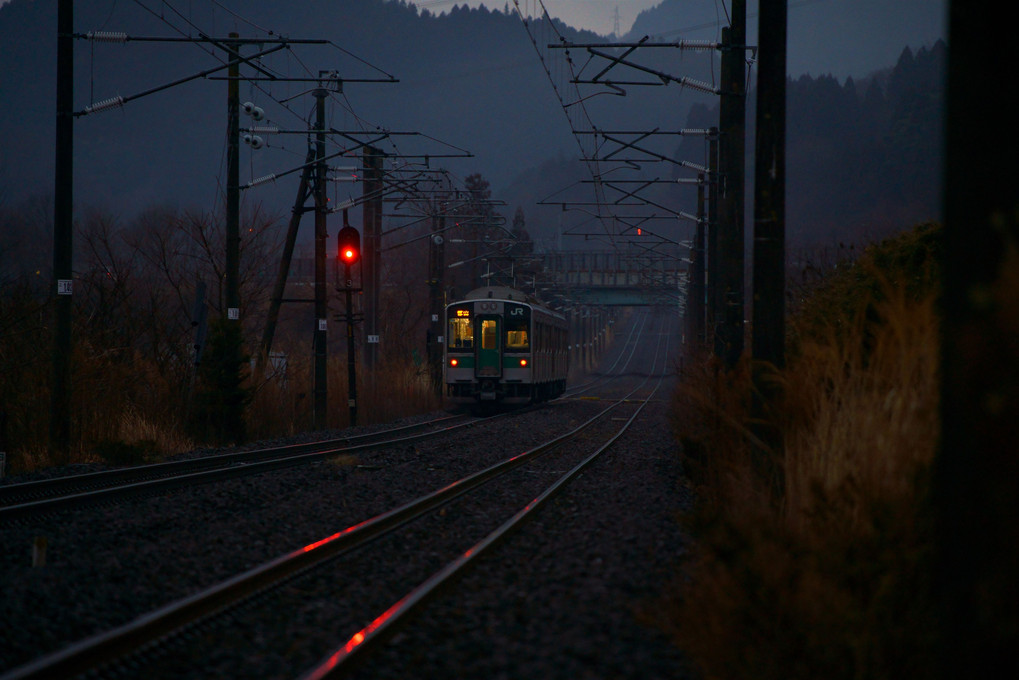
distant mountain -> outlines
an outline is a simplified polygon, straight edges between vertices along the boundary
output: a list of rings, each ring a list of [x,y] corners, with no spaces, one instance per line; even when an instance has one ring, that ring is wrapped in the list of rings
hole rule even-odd
[[[840,242],[862,244],[920,222],[939,219],[941,212],[942,153],[945,99],[944,87],[947,46],[939,40],[932,48],[904,49],[895,65],[858,82],[851,78],[842,83],[832,76],[803,76],[787,81],[786,168],[786,233],[792,247],[832,246]],[[717,106],[693,108],[686,126],[693,127],[713,124],[718,118]],[[690,157],[699,152],[698,142],[686,139],[674,153],[678,157]],[[754,140],[754,92],[752,88],[749,97],[747,140]],[[752,195],[753,159],[752,143],[748,143],[748,195]],[[747,224],[749,237],[753,214],[749,212]],[[690,203],[695,197],[689,193],[685,200]]]

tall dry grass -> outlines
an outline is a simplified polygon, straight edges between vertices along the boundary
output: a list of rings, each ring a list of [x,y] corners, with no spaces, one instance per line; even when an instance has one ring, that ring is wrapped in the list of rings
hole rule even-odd
[[[397,357],[383,360],[370,371],[361,360],[356,358],[355,367],[358,425],[382,423],[442,408],[442,399],[431,387],[426,368],[415,365],[409,358]],[[288,362],[286,376],[268,376],[260,383],[253,385],[252,402],[247,411],[248,435],[254,439],[291,435],[313,429],[314,377],[313,357],[293,354]],[[348,376],[346,356],[338,352],[327,361],[327,428],[341,428],[350,426],[350,410],[348,404]]]
[[[249,379],[225,386],[211,345],[216,320],[223,312],[221,265],[225,223],[219,216],[156,207],[125,223],[101,210],[87,210],[77,225],[69,451],[49,452],[53,338],[47,250],[39,248],[52,233],[46,205],[0,206],[0,451],[6,452],[6,473],[16,474],[54,465],[100,461],[123,465],[155,461],[191,448],[291,435],[311,428],[314,398],[306,311],[285,309],[277,330],[277,347],[291,358],[286,379]],[[358,352],[358,422],[365,425],[438,408],[442,404],[410,357],[427,324],[426,289],[416,285],[426,265],[417,252],[402,252],[388,261],[381,309],[389,355],[369,375]],[[241,254],[242,338],[240,352],[229,357],[234,370],[257,345],[268,303],[282,235],[278,221],[256,205],[242,215],[246,233]],[[328,428],[348,425],[345,348],[330,348]],[[193,349],[196,333],[192,318],[194,309],[206,309],[210,323],[202,365],[207,370],[195,370]],[[195,304],[203,281],[211,282],[202,305]],[[302,282],[296,280],[292,297],[300,299]]]
[[[186,387],[188,380],[170,382],[138,356],[128,361],[109,353],[97,352],[84,343],[77,352],[72,419],[77,436],[68,462],[131,465],[154,462],[182,452],[213,443],[196,439],[188,428],[189,410],[194,408]],[[257,383],[249,377],[252,398],[244,413],[248,439],[253,440],[290,436],[313,428],[313,357],[291,355],[286,375],[270,376]],[[443,408],[442,399],[431,388],[427,372],[409,360],[396,359],[383,362],[371,373],[361,363],[357,363],[358,425],[385,422]],[[47,450],[48,438],[47,421],[32,416],[49,409],[49,380],[30,380],[23,375],[30,388],[5,405],[8,420],[7,474],[18,474],[59,464]],[[349,427],[346,361],[338,357],[330,358],[327,371],[329,408],[326,420],[327,428]]]
[[[793,349],[786,369],[780,372],[783,400],[776,420],[785,444],[782,466],[785,487],[778,490],[759,475],[749,415],[750,379],[746,362],[728,374],[705,359],[686,377],[675,402],[674,421],[697,497],[695,508],[685,520],[695,544],[675,606],[664,624],[708,678],[892,678],[927,676],[932,673],[933,609],[930,597],[932,532],[928,501],[930,470],[936,444],[938,328],[929,244],[935,234],[927,224],[919,238],[916,233],[874,248],[815,293],[823,313],[792,321]]]

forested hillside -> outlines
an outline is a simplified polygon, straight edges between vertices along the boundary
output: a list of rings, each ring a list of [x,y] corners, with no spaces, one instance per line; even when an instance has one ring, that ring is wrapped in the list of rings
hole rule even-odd
[[[857,82],[850,78],[843,83],[831,76],[802,76],[787,83],[787,236],[793,245],[820,245],[868,241],[913,224],[937,218],[940,214],[945,45],[942,41],[930,48],[904,49],[896,66]],[[692,110],[686,127],[717,125],[718,109],[698,106]],[[677,153],[680,157],[697,158],[703,156],[699,141],[684,141]],[[751,90],[748,102],[748,149],[752,149],[755,92]],[[752,158],[748,162],[748,178],[752,178]]]

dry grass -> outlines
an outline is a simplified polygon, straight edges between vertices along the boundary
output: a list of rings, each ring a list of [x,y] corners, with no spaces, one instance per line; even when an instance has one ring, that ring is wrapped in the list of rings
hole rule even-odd
[[[193,447],[291,435],[311,428],[314,401],[307,310],[285,309],[276,332],[276,349],[284,351],[291,362],[285,379],[242,379],[245,352],[257,347],[273,280],[262,272],[275,271],[281,223],[257,207],[241,217],[247,228],[240,261],[244,325],[227,324],[231,337],[217,340],[218,318],[222,316],[221,257],[223,221],[212,214],[192,214],[156,207],[127,223],[101,211],[89,211],[78,224],[70,386],[69,451],[49,452],[53,358],[53,308],[47,285],[50,280],[37,246],[50,236],[45,208],[26,204],[10,209],[0,206],[0,426],[0,449],[7,454],[6,472],[13,474],[69,463],[104,461],[122,465],[146,462]],[[387,286],[381,314],[391,341],[386,347],[390,355],[369,374],[358,349],[359,423],[367,425],[442,407],[413,361],[415,338],[424,339],[426,290],[415,284],[425,264],[410,252],[388,262],[388,282],[400,277],[406,285]],[[348,425],[345,348],[337,341],[330,351],[328,428]],[[201,371],[195,371],[193,349],[196,331],[191,320],[201,281],[211,282],[204,299],[209,322]],[[296,282],[294,298],[303,297]]]
[[[85,340],[76,351],[73,413],[74,441],[68,463],[104,462],[116,465],[132,465],[157,461],[167,456],[207,444],[191,437],[187,426],[190,403],[186,371],[176,380],[164,375],[140,357],[98,351]],[[266,379],[253,387],[252,399],[245,413],[248,439],[254,440],[291,435],[311,429],[313,404],[312,357],[292,353],[285,380],[281,377]],[[5,404],[8,421],[7,474],[17,474],[61,464],[47,452],[48,422],[38,416],[49,411],[49,381],[45,374],[46,346],[41,346],[36,364],[24,364],[23,374],[12,376],[20,387],[19,397]],[[363,425],[388,421],[441,408],[441,400],[430,388],[427,377],[412,362],[388,361],[370,373],[358,363],[358,423]],[[346,360],[337,356],[330,359],[328,367],[329,399],[328,427],[346,427],[348,423]]]
[[[876,268],[873,254],[864,258],[850,276],[879,281],[872,296],[859,296],[857,285],[836,323],[811,323],[808,333],[798,326],[796,349],[781,376],[784,398],[779,425],[785,442],[783,490],[777,492],[758,474],[749,428],[749,371],[746,365],[727,375],[705,360],[684,382],[676,399],[675,424],[697,492],[697,507],[686,520],[697,544],[687,571],[690,577],[665,625],[708,678],[879,678],[929,676],[933,634],[930,593],[931,526],[927,506],[928,480],[936,444],[938,329],[932,288],[923,291],[895,270]]]
[[[360,360],[355,363],[358,425],[382,423],[442,408],[441,398],[432,391],[426,373],[409,361],[390,360],[381,362],[370,372]],[[249,436],[254,439],[288,435],[312,429],[314,396],[313,357],[291,355],[285,380],[280,377],[264,380],[256,389],[247,414]],[[327,364],[327,409],[326,426],[330,428],[349,427],[348,386],[346,355],[330,357]]]

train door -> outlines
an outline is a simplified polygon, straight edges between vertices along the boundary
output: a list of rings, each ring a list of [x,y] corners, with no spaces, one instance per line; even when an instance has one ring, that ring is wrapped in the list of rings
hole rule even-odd
[[[479,316],[475,321],[478,336],[476,340],[476,377],[501,377],[502,362],[501,355],[502,319],[498,316]]]

